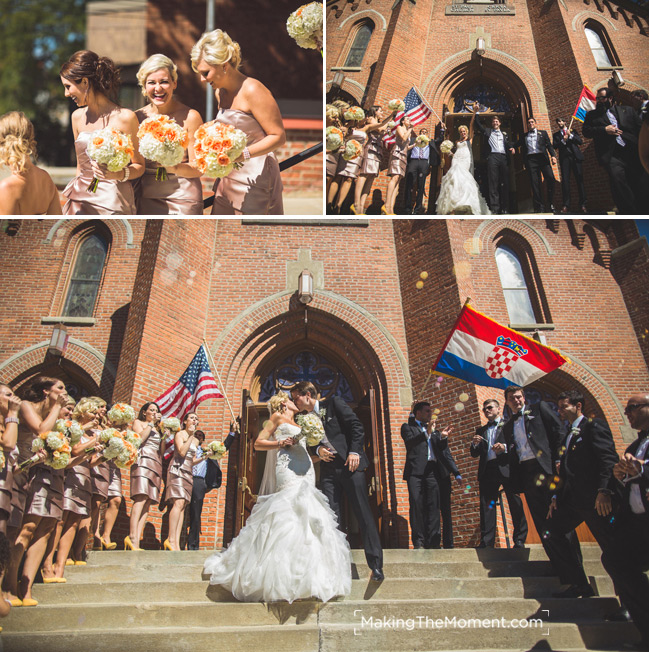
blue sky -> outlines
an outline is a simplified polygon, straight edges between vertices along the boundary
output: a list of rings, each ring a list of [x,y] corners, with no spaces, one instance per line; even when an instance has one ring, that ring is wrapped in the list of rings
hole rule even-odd
[[[640,235],[642,236],[644,235],[649,241],[649,219],[635,219]]]

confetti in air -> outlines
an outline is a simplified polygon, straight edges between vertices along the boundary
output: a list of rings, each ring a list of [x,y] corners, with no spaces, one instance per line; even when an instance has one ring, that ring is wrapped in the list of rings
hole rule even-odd
[[[466,393],[461,393],[458,398],[459,398],[459,401],[463,402],[467,402],[469,399],[469,395]]]

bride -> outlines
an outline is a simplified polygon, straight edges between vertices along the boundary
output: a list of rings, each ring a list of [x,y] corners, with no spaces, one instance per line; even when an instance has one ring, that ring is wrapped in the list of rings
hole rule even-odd
[[[475,117],[478,107],[477,101],[474,106],[474,112],[468,129],[464,124],[458,128],[460,138],[456,145],[456,148],[449,171],[443,177],[438,198],[436,204],[436,211],[438,215],[461,213],[462,214],[487,215],[491,214],[484,199],[480,193],[478,185],[473,175],[474,171],[472,149],[472,141]]]
[[[209,557],[204,564],[204,572],[210,575],[210,584],[222,585],[238,599],[244,601],[289,601],[313,597],[325,602],[336,596],[349,594],[351,590],[351,552],[345,536],[337,527],[336,517],[324,495],[315,486],[315,471],[306,447],[306,437],[300,437],[301,428],[293,421],[298,409],[285,392],[280,391],[269,400],[270,420],[255,441],[255,450],[267,450],[267,461],[262,488],[273,493],[260,496],[244,527],[228,548]],[[269,473],[271,463],[275,468]]]

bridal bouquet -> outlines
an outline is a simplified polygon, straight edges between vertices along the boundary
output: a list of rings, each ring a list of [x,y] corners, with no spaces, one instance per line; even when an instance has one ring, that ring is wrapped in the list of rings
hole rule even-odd
[[[77,421],[70,419],[58,419],[55,423],[54,430],[61,433],[67,437],[71,446],[74,446],[79,443],[83,435],[83,430],[81,426]]]
[[[115,403],[106,415],[108,420],[115,425],[125,425],[135,420],[135,411],[129,404],[123,403]]]
[[[245,133],[231,125],[214,120],[200,126],[195,133],[195,145],[196,163],[201,172],[207,176],[221,178],[231,173],[234,168],[239,169],[243,164],[234,162],[243,152],[247,144],[247,137]]]
[[[345,145],[345,149],[343,154],[343,158],[348,161],[358,157],[362,154],[363,149],[361,145],[355,140],[348,140]]]
[[[182,161],[185,150],[190,142],[187,131],[183,128],[172,118],[166,115],[162,114],[144,120],[140,125],[137,134],[139,142],[139,152],[146,158],[162,165],[157,169],[155,177],[157,181],[163,181],[167,179],[167,173],[165,168],[177,165]]]
[[[326,130],[326,147],[327,151],[337,151],[342,145],[344,140],[344,136],[342,131],[338,128],[333,126],[329,126]]]
[[[393,129],[397,126],[397,122],[395,121],[389,121],[387,125],[388,129]]]
[[[425,135],[418,135],[415,142],[418,147],[422,148],[428,146],[430,139]]]
[[[177,433],[181,428],[181,424],[179,419],[175,417],[169,417],[162,420],[161,423],[162,428],[168,430],[172,433]]]
[[[449,140],[445,140],[441,143],[440,148],[440,150],[442,154],[448,154],[452,151],[453,147],[453,142]]]
[[[129,430],[121,431],[114,428],[108,428],[100,433],[100,440],[104,445],[104,449],[102,455],[106,460],[113,460],[116,466],[121,469],[129,468],[136,461],[138,449],[141,441],[137,433]]]
[[[345,120],[350,121],[360,121],[365,118],[365,114],[362,108],[357,106],[351,106],[344,112],[343,116]]]
[[[55,430],[42,433],[32,442],[32,452],[38,453],[42,450],[46,452],[46,457],[43,463],[55,469],[62,469],[66,467],[70,461],[71,457],[71,448],[70,443],[64,434]],[[36,455],[22,463],[19,467],[21,470],[39,461],[40,457]]]
[[[134,153],[132,141],[130,136],[112,127],[107,127],[92,133],[86,151],[89,158],[105,165],[109,171],[114,172],[122,170],[129,164]],[[88,189],[91,192],[96,192],[99,180],[94,177]]]
[[[388,109],[393,112],[397,110],[397,112],[405,110],[405,104],[403,100],[397,99],[393,99],[388,102]]]
[[[306,437],[306,442],[308,446],[314,446],[320,443],[324,437],[325,432],[321,418],[313,412],[303,415],[297,415],[295,419],[296,423],[302,428],[298,438]]]
[[[289,34],[296,42],[298,46],[307,49],[320,49],[322,53],[323,41],[323,5],[319,2],[311,2],[300,7],[290,15],[287,21],[287,30]]]
[[[212,459],[219,460],[223,457],[227,450],[224,445],[224,444],[218,441],[213,441],[202,445],[201,447],[204,453],[204,457],[208,459]]]

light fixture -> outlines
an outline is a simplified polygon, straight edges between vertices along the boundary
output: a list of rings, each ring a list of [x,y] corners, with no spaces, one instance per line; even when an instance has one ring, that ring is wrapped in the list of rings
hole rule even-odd
[[[338,88],[341,88],[343,84],[345,79],[345,74],[341,71],[336,71],[333,78],[332,85]]]
[[[484,56],[486,52],[486,44],[484,38],[480,37],[476,40],[476,45],[475,50],[476,54],[480,57]]]
[[[625,81],[617,69],[612,72],[612,79],[615,86],[619,88],[625,85]]]
[[[314,298],[313,289],[313,276],[309,270],[304,269],[300,275],[298,281],[298,300],[305,305],[310,303]]]
[[[66,326],[61,323],[54,326],[48,349],[48,354],[61,357],[65,355],[69,339],[69,335]]]

